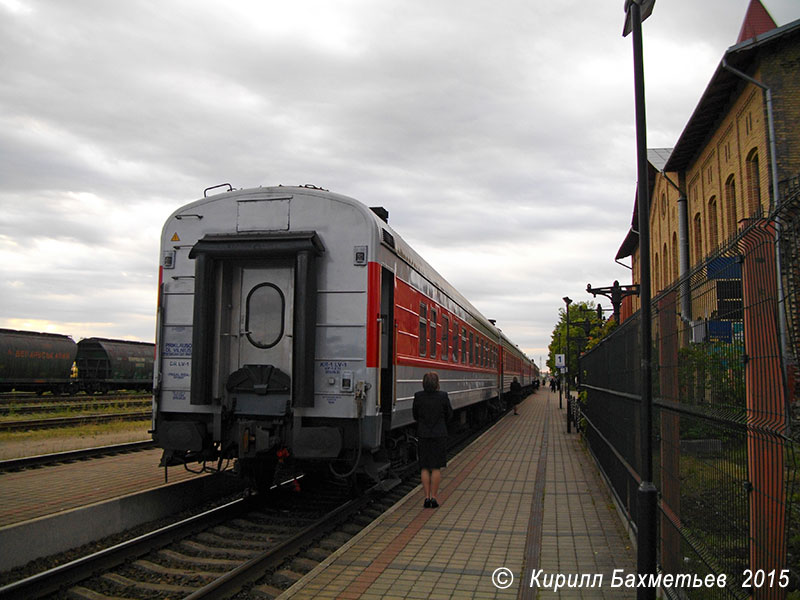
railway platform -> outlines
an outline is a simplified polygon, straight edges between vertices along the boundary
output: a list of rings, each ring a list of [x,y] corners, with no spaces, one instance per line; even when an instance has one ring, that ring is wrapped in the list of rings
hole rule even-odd
[[[635,590],[611,586],[614,569],[624,576],[635,572],[635,552],[592,458],[584,449],[577,434],[566,434],[565,410],[558,409],[558,395],[542,389],[519,404],[519,417],[510,413],[452,461],[445,470],[437,509],[424,509],[421,485],[279,597],[283,600],[312,598],[369,599],[530,598],[543,597],[597,598],[634,598]]]
[[[164,469],[158,467],[161,454],[161,449],[152,449],[18,471],[0,473],[0,527],[51,515],[164,485]],[[168,482],[174,483],[199,476],[176,466],[168,471]]]

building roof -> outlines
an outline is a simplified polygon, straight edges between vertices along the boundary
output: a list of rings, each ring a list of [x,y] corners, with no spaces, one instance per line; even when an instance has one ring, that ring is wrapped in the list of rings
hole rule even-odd
[[[648,161],[658,172],[664,170],[673,150],[672,148],[654,148],[647,150],[647,155]]]
[[[756,37],[774,29],[778,27],[776,22],[772,18],[760,0],[751,0],[749,5],[737,40],[737,44]]]
[[[717,126],[722,115],[724,115],[733,95],[744,82],[724,67],[725,63],[745,73],[752,67],[758,50],[781,39],[800,33],[800,19],[796,21],[755,36],[728,48],[679,139],[669,160],[665,166],[666,171],[684,171]]]
[[[672,150],[671,148],[653,148],[647,150],[648,166],[648,197],[652,200],[656,174],[663,170],[670,157]],[[638,184],[634,200],[634,209],[630,228],[614,260],[618,260],[632,255],[639,243],[638,226]]]

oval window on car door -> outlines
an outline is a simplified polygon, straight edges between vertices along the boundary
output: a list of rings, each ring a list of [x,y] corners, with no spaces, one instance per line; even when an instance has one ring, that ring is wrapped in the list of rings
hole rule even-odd
[[[272,283],[263,283],[254,287],[248,294],[246,305],[246,318],[245,327],[248,340],[256,347],[266,349],[273,347],[281,340],[284,330],[285,299],[281,290]]]

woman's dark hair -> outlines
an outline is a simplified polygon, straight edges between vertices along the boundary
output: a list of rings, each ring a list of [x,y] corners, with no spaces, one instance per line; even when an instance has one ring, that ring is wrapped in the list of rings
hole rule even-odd
[[[423,389],[427,392],[433,392],[439,390],[439,378],[437,372],[427,372],[423,377],[422,384],[423,382]]]

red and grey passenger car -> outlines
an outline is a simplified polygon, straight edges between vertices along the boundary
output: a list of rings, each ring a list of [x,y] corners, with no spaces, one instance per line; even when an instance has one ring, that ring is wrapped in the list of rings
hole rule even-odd
[[[508,390],[513,376],[528,386],[539,373],[535,365],[464,297],[419,256],[387,223],[386,213],[344,196],[308,186],[234,190],[210,196],[180,208],[167,220],[162,233],[154,397],[154,437],[165,452],[165,464],[236,458],[248,472],[267,472],[277,453],[288,450],[296,459],[332,464],[339,472],[361,468],[373,474],[408,449],[413,440],[411,404],[425,371],[436,370],[461,423],[480,418]]]

